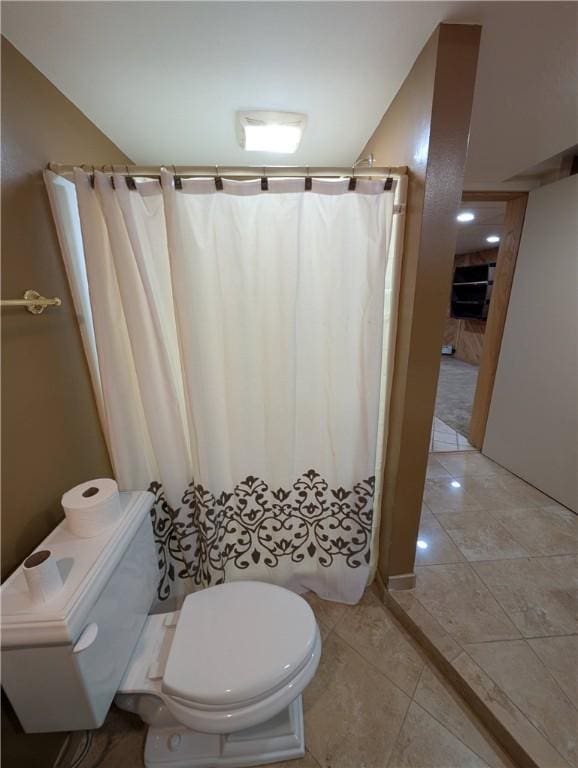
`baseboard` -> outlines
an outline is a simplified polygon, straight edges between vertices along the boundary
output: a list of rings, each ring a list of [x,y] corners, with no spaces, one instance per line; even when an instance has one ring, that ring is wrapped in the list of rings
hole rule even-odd
[[[414,588],[416,584],[416,576],[414,572],[403,574],[387,577],[387,590],[409,590]]]

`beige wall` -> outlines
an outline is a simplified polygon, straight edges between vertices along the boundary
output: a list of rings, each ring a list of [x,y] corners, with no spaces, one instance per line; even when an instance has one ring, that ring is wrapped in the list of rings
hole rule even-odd
[[[411,579],[403,581],[403,576],[413,571],[417,535],[444,327],[457,233],[455,217],[461,196],[480,35],[480,26],[441,24],[431,37],[364,150],[363,156],[373,151],[378,165],[407,165],[409,169],[408,203],[391,413],[384,482],[379,568],[382,580],[389,585],[411,584]]]
[[[41,173],[49,161],[103,164],[128,162],[128,158],[113,144],[39,72],[2,37],[2,298],[19,298],[28,287],[50,296],[61,296],[64,305],[36,317],[21,308],[2,309],[2,579],[48,534],[61,517],[60,498],[65,489],[89,478],[112,473],[98,420],[79,334]],[[9,717],[3,719],[3,766],[51,766],[50,756],[60,745],[63,736],[21,736]]]
[[[578,283],[578,174],[530,192],[509,303],[483,448],[484,453],[571,509],[578,511],[578,364],[576,334],[578,311],[577,287]]]

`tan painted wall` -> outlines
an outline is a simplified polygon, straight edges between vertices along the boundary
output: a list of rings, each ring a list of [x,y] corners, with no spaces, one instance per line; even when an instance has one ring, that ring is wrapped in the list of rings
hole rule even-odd
[[[578,205],[578,175],[574,175],[530,192],[509,302],[483,447],[485,454],[574,511],[578,511],[578,410],[577,406],[578,366],[576,335],[578,267],[578,232],[576,224]]]
[[[47,535],[61,518],[60,497],[67,488],[92,477],[111,475],[111,468],[98,420],[84,355],[41,173],[49,161],[103,164],[128,162],[128,158],[110,141],[4,38],[2,42],[2,298],[19,298],[28,287],[50,296],[61,296],[64,305],[36,317],[21,308],[2,310],[2,579]],[[3,766],[49,766],[62,741],[62,735],[22,736],[9,717],[3,717]]]
[[[409,170],[408,202],[398,330],[389,435],[384,481],[379,571],[386,585],[394,577],[412,573],[428,450],[428,441],[432,422],[448,294],[451,278],[457,231],[455,218],[462,192],[465,161],[481,28],[477,26],[442,24],[430,38],[362,154],[374,153],[378,165],[407,165]]]

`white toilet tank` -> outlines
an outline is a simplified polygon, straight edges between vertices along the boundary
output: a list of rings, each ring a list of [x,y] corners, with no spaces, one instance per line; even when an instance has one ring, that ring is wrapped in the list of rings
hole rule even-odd
[[[64,520],[37,549],[49,549],[56,559],[63,581],[62,589],[50,601],[39,606],[32,601],[21,565],[1,586],[1,611],[2,685],[26,732],[64,731],[95,728],[102,724],[125,671],[155,597],[159,576],[150,515],[153,496],[146,492],[121,493],[123,515],[117,524],[96,537],[84,539],[73,536]]]

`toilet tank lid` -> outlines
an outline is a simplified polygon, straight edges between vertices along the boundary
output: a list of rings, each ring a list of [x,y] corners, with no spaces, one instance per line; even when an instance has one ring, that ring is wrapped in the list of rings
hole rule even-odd
[[[36,549],[49,549],[57,561],[64,583],[61,591],[51,601],[39,606],[32,602],[23,569],[22,563],[0,587],[1,649],[74,643],[82,630],[87,616],[127,548],[142,521],[150,512],[155,497],[149,492],[122,492],[120,496],[123,513],[118,523],[97,536],[90,538],[80,538],[71,534],[64,519]]]

